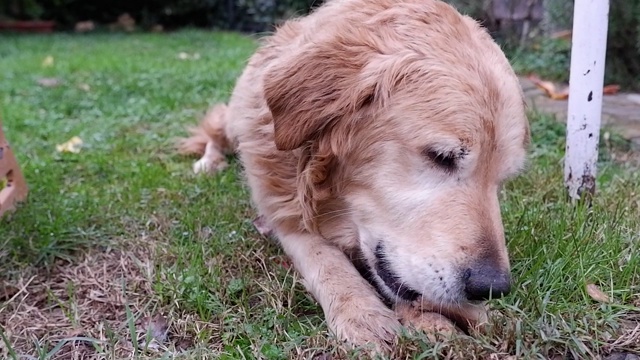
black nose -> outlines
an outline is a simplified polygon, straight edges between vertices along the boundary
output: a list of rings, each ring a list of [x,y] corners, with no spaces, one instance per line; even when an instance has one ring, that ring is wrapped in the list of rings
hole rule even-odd
[[[464,276],[465,291],[467,299],[475,301],[494,299],[505,296],[510,292],[511,284],[509,272],[502,271],[493,266],[487,264],[483,264],[476,267],[472,268],[466,270]]]

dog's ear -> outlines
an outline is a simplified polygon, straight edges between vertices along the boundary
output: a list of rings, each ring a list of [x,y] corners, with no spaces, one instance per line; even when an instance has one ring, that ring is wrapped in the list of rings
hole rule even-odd
[[[317,137],[326,127],[356,111],[372,100],[375,87],[370,78],[362,76],[362,71],[365,66],[371,50],[367,48],[350,46],[340,41],[326,41],[301,49],[268,70],[264,80],[264,94],[274,122],[275,142],[278,150],[290,150],[298,148],[306,141]]]

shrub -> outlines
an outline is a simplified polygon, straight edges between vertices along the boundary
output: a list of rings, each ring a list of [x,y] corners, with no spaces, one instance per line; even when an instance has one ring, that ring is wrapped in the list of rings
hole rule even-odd
[[[92,20],[100,24],[113,23],[120,14],[129,13],[142,27],[157,24],[170,28],[190,26],[255,32],[269,30],[272,25],[282,19],[292,15],[305,13],[322,1],[310,0],[149,0],[145,1],[115,0],[107,2],[100,2],[89,0],[11,0],[4,7],[0,6],[0,12],[14,18],[23,19],[36,17],[56,21],[61,28],[71,28],[78,21]],[[29,4],[28,8],[24,6],[14,6],[14,4]],[[38,13],[33,11],[28,9],[39,9]]]
[[[516,70],[527,73],[533,72],[548,79],[567,82],[569,78],[571,43],[566,41],[550,39],[549,35],[558,30],[571,29],[573,13],[573,0],[544,0],[545,7],[545,19],[537,26],[541,29],[533,29],[532,33],[544,34],[535,38],[523,47],[513,46],[514,43],[498,37],[512,61]],[[626,89],[640,90],[640,0],[611,0],[610,7],[605,82],[619,84]],[[483,1],[463,0],[446,0],[464,12],[488,25],[491,25],[488,3]]]

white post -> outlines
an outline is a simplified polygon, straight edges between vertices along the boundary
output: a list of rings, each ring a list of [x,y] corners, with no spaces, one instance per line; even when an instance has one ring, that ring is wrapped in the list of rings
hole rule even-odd
[[[608,25],[609,0],[575,0],[574,9],[569,95],[565,163],[565,185],[572,199],[579,199],[583,193],[595,193],[599,137],[601,122],[606,49]]]

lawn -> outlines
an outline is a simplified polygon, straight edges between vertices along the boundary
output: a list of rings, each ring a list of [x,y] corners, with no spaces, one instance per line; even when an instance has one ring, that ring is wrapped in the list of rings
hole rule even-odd
[[[210,104],[227,99],[235,80],[255,46],[254,40],[237,34],[185,31],[169,34],[115,34],[0,37],[0,117],[30,186],[29,200],[14,213],[0,221],[0,358],[59,359],[90,358],[279,359],[298,358],[337,359],[358,357],[358,353],[339,344],[328,334],[320,308],[302,287],[284,255],[273,241],[260,237],[252,227],[253,211],[236,163],[216,176],[193,176],[190,160],[173,152],[174,138],[185,134],[184,126],[196,122]],[[464,358],[502,359],[525,358],[588,359],[623,352],[640,352],[640,173],[628,153],[627,145],[614,135],[602,144],[598,193],[591,206],[568,204],[562,183],[563,127],[545,115],[531,114],[533,142],[528,170],[503,189],[503,213],[515,280],[515,291],[506,298],[490,302],[494,317],[488,332],[430,344],[421,333],[402,337],[392,358]],[[85,142],[79,153],[58,153],[55,147],[77,135]],[[596,302],[586,290],[586,284],[595,284],[611,302]],[[56,78],[57,86],[41,86],[42,78]]]

